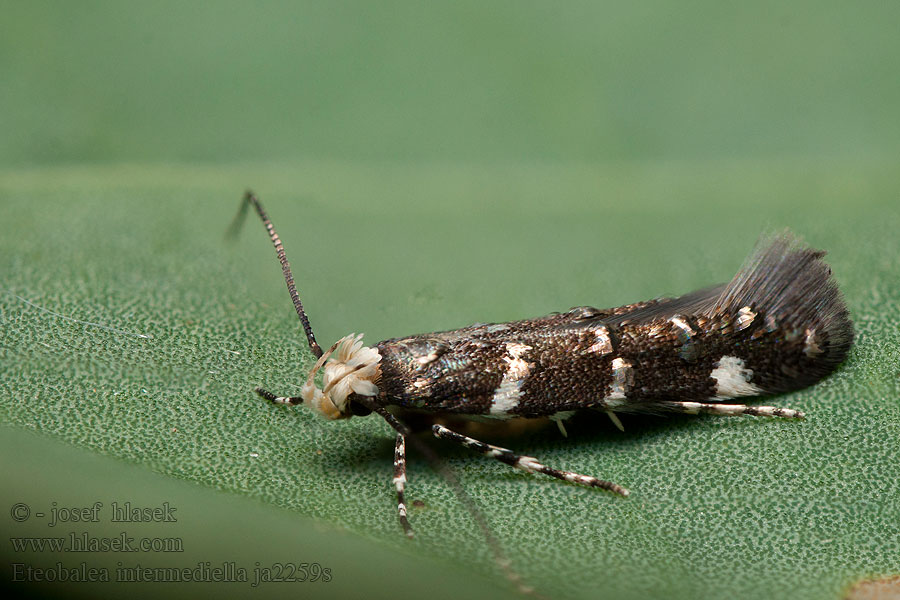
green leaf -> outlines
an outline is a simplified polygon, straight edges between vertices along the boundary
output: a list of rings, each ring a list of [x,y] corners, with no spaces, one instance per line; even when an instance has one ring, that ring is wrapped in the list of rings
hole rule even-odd
[[[297,393],[311,360],[262,226],[249,221],[237,243],[222,240],[245,184],[255,185],[287,247],[302,298],[323,346],[351,331],[364,331],[369,342],[393,336],[534,316],[579,305],[609,306],[698,288],[730,278],[763,228],[787,226],[825,250],[857,324],[858,340],[845,366],[821,384],[771,401],[807,412],[802,423],[748,418],[627,418],[623,434],[602,420],[569,424],[566,439],[553,428],[496,441],[557,466],[610,479],[633,491],[627,499],[518,472],[436,442],[489,522],[516,570],[543,594],[560,598],[615,597],[837,598],[846,585],[863,576],[900,572],[900,335],[897,330],[900,215],[895,161],[758,161],[609,164],[408,165],[317,162],[209,167],[97,166],[0,171],[0,401],[6,501],[48,506],[118,500],[155,505],[170,498],[187,517],[175,527],[147,526],[145,534],[193,539],[190,559],[153,554],[144,560],[186,567],[202,559],[333,561],[336,588],[439,596],[494,596],[504,584],[476,524],[443,480],[412,455],[408,498],[425,502],[410,513],[418,537],[410,543],[400,533],[390,481],[392,434],[377,418],[325,422],[304,410],[270,406],[251,393],[258,384],[283,394]],[[135,562],[135,557],[63,554],[58,561]],[[328,594],[328,588],[285,587],[285,594]],[[108,532],[110,523],[65,529]],[[27,535],[55,535],[31,522]],[[55,439],[90,452],[61,450]],[[200,484],[188,490],[173,478]]]

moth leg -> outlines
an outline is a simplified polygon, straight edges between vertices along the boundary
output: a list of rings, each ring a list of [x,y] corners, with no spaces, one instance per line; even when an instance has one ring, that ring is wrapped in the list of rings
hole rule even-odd
[[[436,423],[432,428],[433,434],[438,438],[452,441],[470,449],[514,467],[533,473],[541,473],[562,480],[592,487],[598,487],[626,497],[629,492],[624,488],[611,482],[572,472],[554,469],[546,466],[539,462],[535,458],[516,454],[508,449],[488,444],[453,431]]]
[[[396,439],[394,461],[394,475],[392,481],[397,491],[399,520],[404,530],[405,535],[409,538],[413,538],[413,531],[407,517],[407,510],[404,493],[406,481],[406,447],[404,434],[398,433]]]
[[[805,418],[805,414],[801,411],[793,409],[770,406],[755,406],[739,404],[706,403],[683,401],[660,402],[657,406],[662,410],[690,414],[697,414],[701,413],[725,416],[745,415],[799,419]]]
[[[303,399],[300,397],[280,397],[275,395],[268,391],[261,388],[256,388],[255,390],[258,395],[267,400],[275,404],[287,404],[293,406],[303,403]]]

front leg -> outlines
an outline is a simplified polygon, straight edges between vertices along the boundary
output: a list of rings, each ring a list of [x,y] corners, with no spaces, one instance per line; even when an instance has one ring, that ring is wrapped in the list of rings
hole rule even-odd
[[[470,449],[514,467],[530,472],[538,472],[562,480],[592,487],[598,487],[626,497],[629,493],[628,490],[614,483],[593,477],[572,472],[559,470],[548,467],[539,462],[535,458],[516,454],[508,449],[488,444],[453,431],[436,423],[432,428],[433,434],[438,438],[450,440]]]
[[[262,388],[255,388],[256,393],[261,397],[275,404],[286,404],[291,406],[295,406],[302,403],[303,401],[302,397],[280,397]]]

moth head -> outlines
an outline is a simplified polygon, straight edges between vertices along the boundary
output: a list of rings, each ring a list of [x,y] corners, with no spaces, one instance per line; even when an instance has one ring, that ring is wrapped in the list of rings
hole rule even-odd
[[[363,335],[350,334],[342,338],[320,357],[310,371],[306,381],[301,390],[301,396],[306,404],[318,413],[329,419],[347,418],[353,415],[350,396],[354,394],[371,397],[377,396],[379,392],[376,383],[381,376],[380,366],[381,356],[377,349],[364,346],[362,342]],[[315,379],[319,369],[323,369],[322,388],[316,385]]]

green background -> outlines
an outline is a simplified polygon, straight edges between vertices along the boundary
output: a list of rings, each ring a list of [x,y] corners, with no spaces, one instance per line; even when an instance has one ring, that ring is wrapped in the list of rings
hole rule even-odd
[[[789,226],[828,255],[857,326],[858,340],[845,366],[818,386],[770,401],[808,412],[805,422],[712,418],[627,418],[623,434],[602,419],[570,423],[568,440],[552,428],[497,441],[558,466],[611,479],[633,491],[627,499],[531,476],[436,443],[482,510],[516,569],[546,597],[837,598],[857,578],[900,573],[900,283],[900,78],[899,10],[888,3],[636,3],[631,6],[593,3],[105,3],[1,2],[0,34],[0,445],[3,449],[3,537],[58,535],[38,518],[16,523],[7,507],[90,506],[94,501],[178,506],[179,523],[127,525],[129,535],[180,536],[184,554],[16,553],[1,539],[7,563],[192,566],[199,562],[320,562],[335,573],[331,584],[66,585],[16,588],[51,595],[192,594],[345,596],[349,594],[490,597],[509,592],[474,522],[444,481],[415,453],[410,460],[410,498],[425,502],[410,515],[418,537],[410,543],[400,533],[390,486],[392,435],[376,418],[328,423],[303,410],[268,406],[250,392],[255,385],[296,394],[310,361],[269,242],[256,221],[231,245],[222,236],[247,185],[258,190],[282,236],[320,343],[363,330],[368,340],[538,315],[579,305],[612,306],[728,280],[763,229]],[[65,530],[115,536],[123,527],[106,522],[66,526]]]

